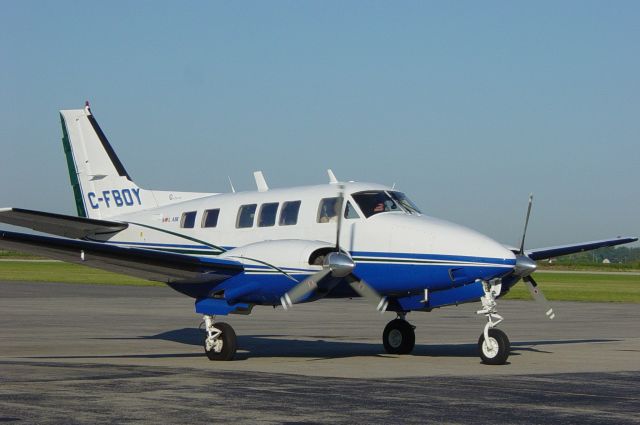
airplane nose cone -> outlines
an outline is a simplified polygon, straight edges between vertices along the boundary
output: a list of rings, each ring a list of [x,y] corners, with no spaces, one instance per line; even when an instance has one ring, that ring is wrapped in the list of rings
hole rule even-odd
[[[390,215],[379,219],[385,219],[392,230],[391,245],[397,252],[421,252],[447,255],[451,257],[459,257],[473,261],[492,263],[500,263],[506,267],[513,267],[516,262],[515,254],[496,241],[474,230],[447,221],[425,216],[418,217],[396,216]]]

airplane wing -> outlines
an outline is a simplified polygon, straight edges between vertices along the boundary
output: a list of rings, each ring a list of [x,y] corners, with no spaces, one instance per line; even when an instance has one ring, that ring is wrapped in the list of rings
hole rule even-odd
[[[121,247],[105,243],[100,243],[27,234],[4,231],[0,231],[0,248],[32,253],[70,262],[150,280],[172,284],[177,283],[219,283],[233,276],[243,272],[244,268],[239,262],[228,260],[212,258],[202,258],[181,254],[163,252],[145,249]]]
[[[631,237],[617,237],[619,238],[587,242],[582,243],[558,246],[537,249],[525,250],[525,254],[533,260],[541,260],[564,255],[580,252],[592,250],[600,248],[624,244],[637,241],[639,238]]]
[[[116,233],[127,228],[128,224],[119,222],[102,220],[37,211],[18,208],[0,208],[0,222],[17,226],[29,228],[34,230],[56,235],[76,239],[82,238],[91,235]]]

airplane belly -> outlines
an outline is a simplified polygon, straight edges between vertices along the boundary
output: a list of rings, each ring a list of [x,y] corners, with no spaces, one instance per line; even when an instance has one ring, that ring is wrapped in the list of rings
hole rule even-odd
[[[490,279],[502,276],[510,272],[511,268],[500,265],[463,266],[448,264],[408,264],[398,263],[394,264],[377,262],[359,262],[354,272],[381,293],[385,295],[423,293],[424,289],[437,290],[459,287],[473,283],[478,279]]]

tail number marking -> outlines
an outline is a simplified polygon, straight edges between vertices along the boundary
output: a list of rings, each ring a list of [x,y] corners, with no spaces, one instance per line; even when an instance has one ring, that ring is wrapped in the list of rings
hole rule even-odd
[[[105,190],[97,193],[93,192],[88,192],[88,200],[92,209],[98,209],[102,206],[107,208],[116,207],[118,208],[128,206],[141,205],[140,192],[140,188],[132,188],[130,189],[125,189]]]

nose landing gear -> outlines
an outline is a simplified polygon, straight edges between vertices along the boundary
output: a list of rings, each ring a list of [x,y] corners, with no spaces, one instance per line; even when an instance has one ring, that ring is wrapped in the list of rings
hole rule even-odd
[[[481,335],[478,342],[478,350],[483,363],[493,365],[500,365],[505,364],[510,352],[510,342],[506,334],[495,327],[505,319],[497,313],[497,305],[496,298],[501,294],[501,282],[498,278],[491,281],[482,281],[484,295],[481,299],[483,308],[476,313],[487,316],[487,322]]]
[[[398,313],[398,317],[387,324],[383,332],[383,344],[386,352],[390,354],[409,354],[413,349],[415,345],[415,327],[406,321],[406,313]]]

